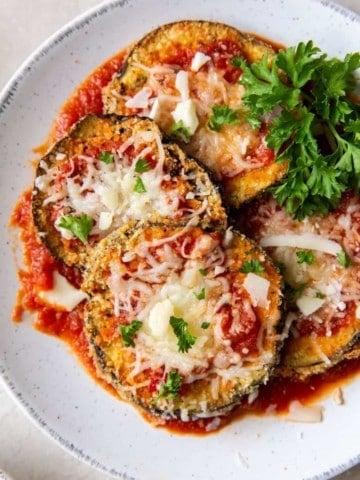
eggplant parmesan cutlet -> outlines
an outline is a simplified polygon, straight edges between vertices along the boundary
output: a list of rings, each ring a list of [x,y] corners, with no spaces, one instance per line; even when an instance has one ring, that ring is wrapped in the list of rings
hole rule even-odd
[[[247,120],[247,113],[242,102],[244,87],[238,81],[242,71],[233,65],[233,60],[239,56],[250,63],[258,61],[266,54],[270,58],[275,52],[271,45],[224,24],[204,21],[183,21],[163,26],[144,36],[132,49],[123,68],[103,90],[104,113],[137,114],[153,118],[167,135],[174,137],[185,151],[208,167],[223,185],[226,203],[236,207],[283,177],[287,170],[286,162],[275,163],[273,150],[267,147],[265,138],[267,130],[265,117],[260,129],[254,129]]]
[[[360,271],[359,267],[360,257],[359,239],[360,223],[360,203],[357,195],[348,191],[343,197],[339,206],[327,215],[315,215],[299,221],[292,218],[279,206],[271,195],[267,195],[243,208],[240,214],[245,232],[263,247],[281,270],[284,277],[287,318],[290,334],[284,346],[278,371],[283,375],[304,377],[327,369],[344,358],[351,358],[358,355],[358,347],[355,343],[359,337],[360,325]]]
[[[121,397],[136,403],[156,416],[186,420],[209,417],[225,413],[235,406],[245,394],[251,393],[255,387],[267,381],[277,358],[281,338],[279,334],[281,314],[281,279],[277,270],[261,249],[242,235],[229,229],[224,237],[218,232],[207,232],[199,227],[138,224],[132,222],[109,235],[96,246],[86,271],[82,288],[91,297],[85,307],[85,327],[93,355],[99,374],[115,387]],[[257,273],[252,272],[255,264]]]
[[[102,116],[88,115],[78,122],[68,135],[55,144],[38,164],[32,200],[34,221],[40,237],[54,256],[67,264],[83,268],[86,263],[89,251],[95,243],[129,220],[155,220],[199,223],[205,228],[225,229],[227,220],[220,195],[208,175],[198,163],[187,157],[177,145],[172,143],[163,143],[162,134],[153,120],[135,117]]]

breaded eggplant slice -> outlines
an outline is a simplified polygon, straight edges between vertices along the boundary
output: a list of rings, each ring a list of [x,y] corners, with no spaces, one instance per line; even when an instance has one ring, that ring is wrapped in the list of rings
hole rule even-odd
[[[69,265],[75,265],[81,268],[85,265],[88,253],[96,242],[129,220],[149,219],[153,221],[160,218],[185,223],[191,221],[205,228],[226,229],[226,215],[218,191],[203,168],[195,161],[190,158],[175,144],[162,145],[162,135],[157,125],[150,119],[135,117],[102,116],[88,115],[78,122],[68,135],[54,145],[38,164],[32,201],[34,222],[43,240],[53,255]]]
[[[230,63],[236,57],[241,56],[251,63],[260,60],[266,53],[270,58],[274,53],[272,46],[227,25],[205,21],[181,21],[160,27],[143,37],[131,51],[122,70],[103,90],[104,113],[135,114],[152,117],[167,134],[175,136],[184,150],[207,166],[222,183],[225,193],[225,199],[230,206],[237,207],[246,200],[255,196],[264,189],[280,180],[287,172],[287,162],[275,163],[273,151],[266,146],[266,120],[258,131],[254,130],[247,121],[242,99],[244,87],[238,83],[241,71]],[[231,111],[228,117],[226,112],[230,107]]]
[[[218,232],[209,233],[198,227],[161,225],[139,225],[129,224],[112,233],[97,245],[85,274],[82,287],[91,297],[85,308],[85,326],[94,359],[100,375],[117,389],[121,397],[135,403],[156,416],[186,420],[226,413],[257,385],[266,382],[278,355],[281,294],[281,278],[277,270],[261,249],[241,234],[229,231],[223,236]]]
[[[360,228],[360,198],[349,192],[344,195],[338,208],[325,216],[313,216],[301,221],[293,220],[275,201],[270,195],[258,200],[243,208],[240,213],[246,233],[264,247],[275,263],[279,264],[284,276],[285,284],[285,296],[289,337],[285,343],[278,371],[281,375],[304,378],[309,375],[322,372],[348,356],[360,333],[360,268],[359,232]]]

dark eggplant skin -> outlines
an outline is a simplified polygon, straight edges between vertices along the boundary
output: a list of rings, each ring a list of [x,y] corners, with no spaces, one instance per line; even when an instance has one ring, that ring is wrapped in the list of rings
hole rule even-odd
[[[175,225],[165,225],[158,222],[151,223],[131,222],[108,236],[100,242],[93,251],[85,273],[82,288],[90,297],[85,309],[85,330],[90,346],[90,351],[97,369],[98,375],[114,387],[121,398],[137,405],[154,416],[166,419],[176,418],[185,421],[198,418],[205,418],[225,414],[240,402],[243,397],[253,392],[256,387],[267,382],[279,357],[279,353],[282,343],[282,279],[277,269],[261,249],[241,234],[236,233],[233,247],[230,248],[234,256],[234,270],[244,258],[248,259],[251,250],[251,258],[261,258],[266,270],[262,274],[270,281],[269,308],[259,313],[262,324],[268,327],[264,340],[264,348],[270,355],[269,361],[254,368],[249,375],[234,378],[223,384],[215,401],[211,394],[211,380],[216,374],[210,374],[209,378],[195,381],[188,385],[185,393],[174,399],[157,401],[155,392],[147,388],[134,389],[129,379],[130,367],[134,360],[132,349],[126,348],[120,335],[107,336],[108,329],[118,321],[113,315],[113,299],[106,282],[109,277],[109,265],[126,252],[130,252],[142,238],[159,238],[183,228]],[[144,372],[135,377],[137,385],[146,379],[148,374]]]
[[[318,356],[313,354],[311,339],[304,337],[301,345],[290,338],[285,342],[280,361],[274,373],[277,376],[295,378],[302,381],[311,376],[323,373],[332,367],[345,360],[355,359],[360,357],[360,331],[359,333],[360,325],[358,325],[354,328],[342,329],[340,336],[334,336],[333,345],[330,345],[328,341],[323,342],[324,348],[332,352],[327,355],[329,361],[325,362]],[[309,350],[312,354],[306,354]]]
[[[71,156],[85,152],[95,144],[102,141],[111,142],[114,138],[118,143],[120,138],[128,138],[132,133],[142,130],[154,130],[163,140],[163,134],[152,120],[136,116],[103,115],[99,116],[89,114],[76,123],[67,135],[53,145],[42,159],[38,163],[32,197],[32,212],[34,224],[41,240],[53,256],[68,265],[84,269],[90,252],[99,239],[94,236],[90,236],[89,243],[85,244],[77,240],[65,240],[55,226],[51,216],[57,202],[51,202],[44,205],[48,195],[47,191],[41,191],[37,186],[37,179],[45,175],[48,168],[56,165],[58,153],[71,159]],[[217,185],[213,183],[204,168],[184,153],[179,146],[164,140],[163,145],[165,153],[165,164],[171,178],[177,178],[183,169],[184,173],[193,174],[194,179],[188,182],[195,195],[195,202],[198,201],[196,183],[196,179],[201,180],[210,193],[207,198],[209,205],[207,211],[201,217],[199,221],[204,227],[225,230],[227,225],[227,215]],[[155,210],[152,215],[154,221],[159,216]]]
[[[150,32],[136,42],[131,49],[121,70],[103,90],[104,113],[131,114],[132,110],[125,105],[126,101],[120,97],[133,96],[147,84],[148,74],[139,65],[150,67],[164,63],[169,58],[175,58],[178,51],[201,51],[220,42],[227,42],[239,46],[240,54],[250,63],[258,61],[266,54],[271,58],[274,54],[275,50],[272,45],[247,33],[241,32],[232,26],[217,22],[193,20],[185,20],[161,26]],[[233,177],[226,177],[221,180],[224,194],[224,201],[227,206],[237,208],[246,201],[256,196],[270,186],[280,181],[287,174],[289,164],[285,161],[269,163],[264,166],[247,171]],[[178,140],[182,148],[190,154],[197,157],[192,150],[192,143],[190,138],[190,142],[185,143]],[[206,164],[206,159],[197,158],[201,163]],[[166,131],[160,120],[159,125]]]

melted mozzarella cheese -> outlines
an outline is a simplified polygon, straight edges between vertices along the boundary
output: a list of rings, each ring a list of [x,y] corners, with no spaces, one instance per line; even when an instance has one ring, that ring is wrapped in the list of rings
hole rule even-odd
[[[43,290],[38,293],[39,298],[52,307],[70,312],[81,302],[87,298],[86,294],[80,290],[77,289],[70,284],[67,279],[55,271],[53,275],[53,288],[50,290]]]

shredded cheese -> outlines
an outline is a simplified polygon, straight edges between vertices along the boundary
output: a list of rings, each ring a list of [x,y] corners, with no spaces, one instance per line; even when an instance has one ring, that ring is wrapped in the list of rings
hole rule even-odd
[[[259,333],[258,343],[259,353],[255,355],[245,348],[241,354],[233,349],[224,329],[222,306],[230,305],[233,319],[229,332],[235,334],[245,328],[238,310],[237,300],[226,277],[226,255],[218,241],[205,233],[197,237],[195,242],[191,242],[191,251],[188,251],[190,237],[186,233],[190,227],[186,227],[165,238],[143,241],[139,241],[130,254],[124,253],[121,263],[111,264],[111,274],[108,284],[114,300],[114,312],[116,316],[124,312],[129,320],[137,319],[142,322],[142,327],[137,333],[135,355],[132,377],[149,368],[156,370],[164,367],[166,372],[175,369],[180,373],[185,384],[204,378],[211,378],[211,388],[213,399],[218,398],[221,382],[218,378],[229,379],[245,375],[253,369],[259,370],[272,361],[272,353],[265,350],[263,344],[263,331]],[[251,306],[261,304],[265,309],[268,305],[267,294],[269,286],[267,280],[259,277],[254,281],[259,282],[261,291],[256,290],[251,299],[243,302],[247,320],[257,321]],[[180,351],[176,334],[170,324],[170,317],[179,318],[186,322],[189,333],[195,337],[195,343],[186,351]],[[137,257],[138,269],[128,268],[128,262],[134,262]],[[240,283],[237,287],[246,290],[245,281],[243,288]],[[206,276],[201,274],[200,270],[207,270]],[[203,328],[204,321],[209,324],[208,328]]]
[[[182,121],[188,130],[191,137],[183,147],[187,153],[198,159],[212,170],[218,178],[235,176],[241,173],[262,167],[268,160],[265,155],[256,154],[256,147],[267,148],[264,136],[255,131],[244,119],[236,125],[224,125],[220,131],[213,131],[208,126],[213,106],[224,104],[235,110],[240,110],[243,106],[242,97],[245,88],[238,83],[228,82],[224,76],[224,69],[215,66],[214,62],[211,57],[197,50],[194,55],[189,70],[184,70],[175,65],[154,65],[150,67],[137,63],[132,65],[146,72],[147,79],[144,87],[130,99],[118,93],[113,93],[115,109],[117,104],[123,104],[128,113],[139,113],[139,106],[142,102],[141,114],[154,119],[165,132],[170,133],[174,122]],[[147,96],[147,89],[151,89],[151,97]]]
[[[360,225],[360,203],[357,196],[348,194],[343,197],[338,210],[325,216],[312,216],[300,222],[291,218],[284,209],[279,207],[273,198],[269,196],[259,203],[249,217],[250,235],[267,249],[274,262],[284,265],[284,279],[293,289],[300,289],[290,313],[295,316],[289,334],[297,339],[300,335],[302,323],[310,320],[315,336],[319,329],[327,336],[331,336],[335,326],[342,322],[353,302],[360,305],[360,278],[358,268],[360,261],[359,231]],[[296,252],[300,250],[309,250],[313,253],[311,262],[300,262]],[[337,255],[344,251],[351,260],[350,265],[345,268],[340,262]],[[359,307],[356,307],[356,318],[360,318]],[[328,359],[322,357],[327,364]],[[338,211],[342,212],[340,217]]]
[[[198,222],[201,215],[207,211],[208,203],[207,196],[211,194],[207,185],[199,180],[193,181],[192,174],[187,175],[183,170],[179,178],[172,178],[164,169],[165,152],[160,136],[156,132],[144,130],[136,133],[128,138],[117,150],[112,152],[113,161],[108,164],[101,161],[96,157],[81,155],[67,160],[71,167],[64,176],[57,162],[48,167],[43,161],[44,174],[36,178],[35,187],[45,194],[44,206],[54,203],[56,214],[54,225],[64,239],[70,240],[75,237],[70,230],[60,227],[59,223],[62,216],[69,214],[76,216],[86,214],[94,221],[90,235],[97,235],[99,239],[129,220],[143,220],[149,218],[155,211],[159,216],[175,218],[193,218]],[[156,161],[155,167],[140,173],[136,172],[136,158],[150,158]],[[201,206],[196,210],[184,205],[184,194],[187,190],[196,198]],[[76,173],[76,162],[82,162],[86,166]],[[136,187],[136,181],[141,181],[142,187],[139,192]],[[172,182],[174,188],[163,188],[168,182]],[[135,151],[131,156],[127,153],[131,147]]]

